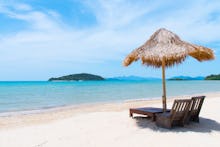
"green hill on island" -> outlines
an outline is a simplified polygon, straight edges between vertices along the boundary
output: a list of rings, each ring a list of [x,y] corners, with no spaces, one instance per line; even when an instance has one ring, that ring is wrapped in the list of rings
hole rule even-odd
[[[206,77],[205,76],[205,80],[220,80],[220,74],[216,75],[212,75],[214,74],[210,75]]]
[[[81,74],[73,74],[60,77],[54,78],[50,78],[49,81],[60,81],[58,80],[63,81],[82,81],[80,80],[85,81],[100,80],[105,80],[103,77],[96,75],[84,73],[79,73]]]

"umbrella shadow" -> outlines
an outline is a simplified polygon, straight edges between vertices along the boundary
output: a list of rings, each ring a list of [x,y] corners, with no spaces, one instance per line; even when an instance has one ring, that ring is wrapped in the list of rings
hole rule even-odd
[[[213,131],[219,131],[220,133],[220,123],[214,120],[206,118],[200,117],[200,123],[190,122],[190,124],[186,125],[183,127],[174,127],[171,129],[167,129],[156,126],[156,123],[151,120],[151,119],[147,117],[143,117],[137,116],[139,117],[134,117],[135,120],[138,127],[144,129],[150,129],[154,131],[165,132],[194,132],[209,133]]]

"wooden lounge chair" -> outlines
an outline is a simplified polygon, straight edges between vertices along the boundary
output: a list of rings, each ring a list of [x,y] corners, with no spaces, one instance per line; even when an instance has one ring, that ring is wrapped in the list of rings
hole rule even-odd
[[[129,113],[130,117],[133,117],[133,113],[144,115],[148,115],[146,116],[151,117],[152,121],[155,121],[156,115],[158,113],[162,113],[163,111],[163,109],[161,108],[147,107],[143,107],[139,108],[131,108],[129,109]]]
[[[173,104],[172,108],[170,112],[160,113],[162,114],[156,114],[156,125],[161,127],[168,128],[172,128],[172,127],[177,125],[180,126],[184,126],[184,123],[185,125],[187,118],[188,113],[189,115],[189,111],[190,105],[192,100],[190,99],[181,99],[179,100],[175,100]]]
[[[189,124],[189,121],[199,122],[199,115],[203,102],[205,98],[205,96],[195,96],[197,97],[192,97],[191,100],[192,100],[189,110],[189,114],[188,116],[187,121]]]

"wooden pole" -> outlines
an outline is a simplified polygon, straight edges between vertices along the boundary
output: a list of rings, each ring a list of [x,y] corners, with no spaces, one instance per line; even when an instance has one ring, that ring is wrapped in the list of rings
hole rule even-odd
[[[166,112],[166,106],[167,108],[166,103],[166,88],[165,73],[165,59],[163,56],[162,65],[162,77],[163,91],[162,99],[163,107],[163,112]]]

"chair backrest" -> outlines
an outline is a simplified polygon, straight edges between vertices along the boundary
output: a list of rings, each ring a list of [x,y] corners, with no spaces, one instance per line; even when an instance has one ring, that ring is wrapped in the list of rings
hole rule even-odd
[[[171,121],[185,121],[186,118],[188,114],[190,105],[192,100],[190,99],[178,99],[180,100],[175,100],[171,111]]]
[[[205,96],[198,96],[190,98],[192,99],[192,102],[190,106],[190,116],[198,116],[200,112],[202,106]]]

